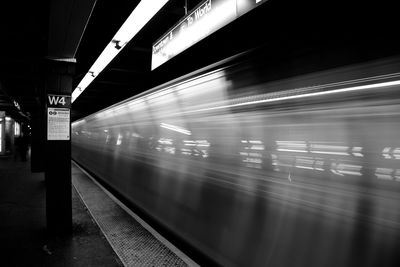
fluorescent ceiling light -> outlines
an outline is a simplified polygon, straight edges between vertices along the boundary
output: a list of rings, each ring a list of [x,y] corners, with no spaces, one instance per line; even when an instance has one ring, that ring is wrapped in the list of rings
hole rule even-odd
[[[93,76],[89,73],[87,74],[86,74],[79,84],[77,88],[73,91],[72,96],[72,103],[84,90],[95,78],[95,76]]]
[[[103,51],[73,92],[72,95],[72,102],[74,102],[79,96],[95,78],[115,57],[122,49],[149,21],[169,0],[142,0],[136,7]]]

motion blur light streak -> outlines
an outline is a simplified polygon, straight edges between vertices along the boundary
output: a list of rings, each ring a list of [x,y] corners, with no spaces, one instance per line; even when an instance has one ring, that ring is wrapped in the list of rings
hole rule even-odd
[[[167,129],[181,133],[187,135],[191,135],[191,132],[190,131],[180,127],[164,123],[161,123],[160,126]]]
[[[388,168],[377,168],[376,171],[375,175],[376,175],[378,179],[383,179],[390,180],[394,177],[390,174],[395,172],[393,171],[395,170]]]
[[[400,159],[400,148],[395,148],[392,153],[395,158],[396,159]]]
[[[121,145],[123,136],[120,134],[118,134],[118,138],[116,144],[117,145]]]
[[[361,153],[362,149],[362,147],[353,147],[352,152],[353,155],[357,157],[363,157],[363,154]]]
[[[327,91],[311,93],[307,93],[296,95],[280,97],[273,97],[277,93],[263,95],[263,97],[267,97],[271,94],[271,98],[260,100],[252,101],[241,103],[221,106],[203,109],[196,110],[188,112],[189,113],[209,111],[214,110],[230,108],[237,107],[252,105],[267,103],[296,99],[311,97],[348,92],[356,91],[373,89],[382,87],[386,87],[400,85],[400,80],[395,81],[387,82],[366,85],[350,87],[346,88]],[[304,88],[307,89],[309,88]]]

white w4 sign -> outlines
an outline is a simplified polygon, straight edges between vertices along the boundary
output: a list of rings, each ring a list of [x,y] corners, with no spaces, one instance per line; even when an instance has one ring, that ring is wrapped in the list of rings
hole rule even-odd
[[[65,97],[53,96],[48,96],[49,100],[49,103],[52,105],[57,105],[59,103],[63,105],[65,105],[66,104]]]
[[[67,95],[58,95],[48,94],[48,98],[47,105],[51,107],[58,107],[69,108],[71,103],[71,97]]]

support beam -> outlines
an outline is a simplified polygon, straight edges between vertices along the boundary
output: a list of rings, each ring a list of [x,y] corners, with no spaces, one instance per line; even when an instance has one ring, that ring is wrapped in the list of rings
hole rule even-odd
[[[46,94],[46,101],[48,104],[45,113],[46,114],[44,119],[47,123],[45,168],[46,192],[46,205],[47,227],[48,231],[52,234],[70,234],[72,231],[72,207],[71,184],[71,151],[70,128],[70,123],[68,120],[68,139],[66,139],[66,135],[62,136],[62,130],[51,128],[54,124],[49,114],[53,109],[49,108],[48,94],[71,96],[72,86],[72,79],[74,72],[74,63],[55,61],[47,61]],[[60,138],[49,137],[60,133]]]

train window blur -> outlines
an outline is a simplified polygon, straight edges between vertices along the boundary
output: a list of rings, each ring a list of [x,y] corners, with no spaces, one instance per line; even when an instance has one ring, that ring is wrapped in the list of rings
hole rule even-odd
[[[262,153],[259,152],[265,149],[262,141],[258,140],[241,140],[242,147],[242,151],[239,152],[242,157],[242,162],[244,162],[246,167],[260,169],[262,168],[263,159],[262,158]]]

